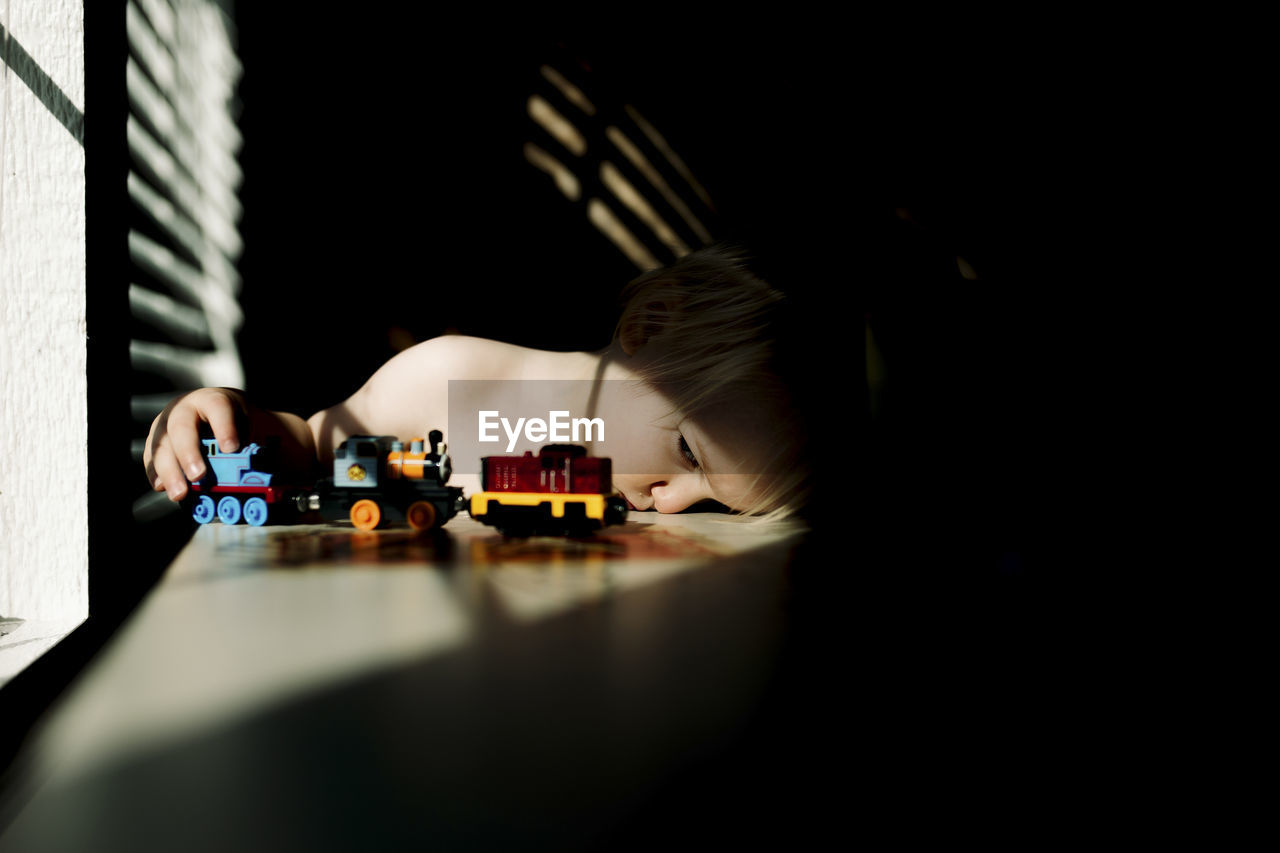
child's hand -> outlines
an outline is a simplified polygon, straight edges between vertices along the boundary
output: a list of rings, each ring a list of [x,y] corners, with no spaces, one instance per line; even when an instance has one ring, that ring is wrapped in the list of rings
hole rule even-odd
[[[144,464],[148,479],[155,491],[165,491],[171,501],[178,501],[187,495],[189,481],[196,481],[206,474],[200,435],[201,424],[208,424],[221,451],[234,452],[241,447],[241,432],[238,423],[247,425],[247,408],[245,400],[239,392],[224,388],[204,388],[189,393],[172,401],[153,421],[144,452]]]

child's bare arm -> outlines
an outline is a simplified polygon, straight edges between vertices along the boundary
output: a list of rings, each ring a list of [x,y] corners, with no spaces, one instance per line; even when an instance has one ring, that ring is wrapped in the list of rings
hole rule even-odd
[[[345,401],[315,414],[307,422],[313,433],[317,453],[322,462],[331,459],[335,447],[348,436],[354,434],[396,435],[401,437],[424,436],[432,429],[441,429],[449,442],[449,380],[511,379],[520,377],[519,350],[506,344],[465,336],[444,336],[425,341],[398,354],[379,368],[359,390]]]
[[[222,451],[236,451],[248,440],[260,442],[273,437],[280,439],[281,474],[309,477],[316,467],[316,451],[313,437],[305,421],[296,415],[266,410],[251,404],[240,390],[226,388],[202,388],[175,399],[153,421],[144,452],[144,464],[148,479],[155,491],[165,491],[171,500],[179,501],[188,493],[188,482],[200,479],[206,472],[200,444],[202,426],[207,425]]]
[[[200,439],[201,427],[207,425],[222,450],[233,451],[251,440],[261,443],[272,435],[281,439],[282,473],[308,479],[321,473],[319,466],[331,461],[335,446],[352,434],[397,435],[403,437],[425,436],[430,429],[447,430],[449,379],[490,379],[519,377],[520,359],[515,347],[460,335],[432,339],[402,352],[382,366],[362,388],[345,401],[314,414],[307,421],[293,414],[265,410],[250,403],[241,391],[225,388],[203,388],[176,399],[154,420],[143,457],[147,475],[155,491],[165,491],[171,500],[181,500],[188,493],[188,482],[205,475]]]

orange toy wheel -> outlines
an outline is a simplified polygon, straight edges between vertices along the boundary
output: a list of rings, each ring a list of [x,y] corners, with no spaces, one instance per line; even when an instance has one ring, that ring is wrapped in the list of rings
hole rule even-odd
[[[406,512],[406,520],[411,527],[416,530],[427,530],[435,526],[437,519],[437,513],[434,506],[430,503],[425,501],[418,501],[409,506]]]
[[[376,528],[380,523],[382,515],[380,507],[375,501],[367,499],[358,500],[351,508],[350,513],[351,522],[356,528],[367,531]]]

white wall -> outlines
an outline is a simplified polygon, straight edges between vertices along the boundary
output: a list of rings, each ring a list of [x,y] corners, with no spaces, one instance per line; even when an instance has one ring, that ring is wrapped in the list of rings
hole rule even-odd
[[[0,0],[0,22],[9,33],[8,64],[0,64],[3,81],[0,93],[0,195],[0,616],[35,620],[80,621],[87,615],[86,344],[85,309],[85,153],[75,132],[84,109],[84,41],[82,0]]]

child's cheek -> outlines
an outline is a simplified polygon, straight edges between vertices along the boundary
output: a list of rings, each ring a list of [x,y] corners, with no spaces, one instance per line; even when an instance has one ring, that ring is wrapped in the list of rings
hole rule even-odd
[[[592,455],[609,457],[612,461],[612,470],[615,477],[643,473],[652,473],[654,461],[650,447],[652,440],[646,440],[643,430],[637,430],[633,425],[622,420],[615,423],[606,422],[605,441],[595,443],[589,448]]]

